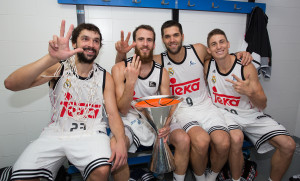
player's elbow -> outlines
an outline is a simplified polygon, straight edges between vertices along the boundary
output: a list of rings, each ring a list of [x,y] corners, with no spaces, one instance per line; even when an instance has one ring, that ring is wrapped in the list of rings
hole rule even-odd
[[[265,104],[263,104],[260,109],[263,110],[265,109],[267,105]]]
[[[4,85],[6,89],[13,91],[18,91],[18,90],[15,84],[14,85],[14,81],[9,78],[8,78],[4,80]]]
[[[265,97],[261,102],[260,106],[259,104],[259,109],[264,110],[267,106],[267,98]]]
[[[263,105],[263,109],[265,109],[267,106],[267,98],[265,96],[265,100]]]
[[[121,107],[118,106],[119,112],[122,116],[126,116],[129,110],[129,109]]]

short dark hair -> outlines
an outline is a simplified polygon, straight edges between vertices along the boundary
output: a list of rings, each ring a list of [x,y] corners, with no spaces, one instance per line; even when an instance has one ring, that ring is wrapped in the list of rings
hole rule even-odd
[[[181,34],[183,34],[182,25],[178,22],[173,20],[169,20],[165,22],[164,22],[161,28],[161,35],[163,38],[164,34],[164,29],[174,26],[178,27],[179,30]]]
[[[102,45],[102,37],[101,33],[99,29],[96,25],[88,23],[84,23],[80,24],[73,30],[71,40],[73,44],[77,43],[77,39],[79,35],[82,32],[80,31],[87,30],[92,31],[100,35],[100,48]]]
[[[226,40],[227,41],[228,41],[227,37],[224,31],[220,29],[216,28],[217,29],[214,29],[208,33],[207,40],[207,45],[209,48],[209,40],[210,40],[212,36],[217,35],[224,35],[224,36]]]
[[[155,41],[156,35],[154,30],[153,27],[152,27],[149,25],[143,25],[145,24],[141,25],[137,27],[136,28],[133,33],[133,41],[136,41],[136,34],[139,29],[143,29],[148,30],[152,32],[154,37],[153,36],[154,40],[155,43]]]

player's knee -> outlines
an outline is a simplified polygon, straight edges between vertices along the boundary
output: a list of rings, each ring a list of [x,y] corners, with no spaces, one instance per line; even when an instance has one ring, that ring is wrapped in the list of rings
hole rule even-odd
[[[232,148],[239,148],[241,149],[243,144],[244,138],[243,134],[230,134],[230,143]]]
[[[228,152],[229,152],[230,146],[230,141],[225,141],[221,142],[216,146],[217,150],[218,153],[225,154]]]
[[[208,137],[202,137],[204,138],[198,137],[194,139],[192,139],[191,144],[192,149],[193,149],[200,153],[201,152],[206,152],[208,150],[210,141],[209,135]]]
[[[109,176],[109,174],[110,166],[106,165],[107,166],[102,166],[98,167],[92,171],[88,177],[87,181],[107,181]]]
[[[171,140],[171,144],[173,144],[174,145],[176,149],[183,150],[187,150],[185,149],[190,148],[190,137],[185,132],[183,133],[176,134],[176,136],[173,136]]]
[[[180,138],[180,142],[178,144],[181,148],[186,149],[186,148],[190,148],[190,136],[189,138],[188,134],[186,134],[182,135],[182,137]]]
[[[281,144],[279,149],[287,156],[292,156],[296,148],[296,144],[294,140],[291,137],[287,136],[286,140],[282,143],[284,144]]]
[[[230,138],[231,137],[227,136],[223,135],[225,136],[219,137],[218,138],[214,140],[213,144],[216,150],[219,154],[225,154],[229,151],[230,147]]]

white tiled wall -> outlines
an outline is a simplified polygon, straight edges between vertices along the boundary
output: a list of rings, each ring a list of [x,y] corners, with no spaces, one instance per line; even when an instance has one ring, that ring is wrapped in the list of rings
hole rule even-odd
[[[261,80],[268,98],[268,107],[266,111],[287,128],[291,134],[300,137],[300,112],[299,105],[300,93],[299,72],[300,62],[297,57],[300,50],[299,35],[300,25],[298,19],[300,15],[299,10],[300,4],[299,0],[289,0],[285,1],[277,0],[256,0],[267,4],[267,14],[269,18],[268,28],[272,45],[273,56],[272,79],[267,81]],[[0,52],[1,56],[0,77],[1,82],[14,70],[39,58],[47,53],[48,42],[54,34],[58,34],[61,19],[65,19],[68,27],[71,23],[77,25],[76,9],[75,5],[59,5],[56,0],[28,0],[24,1],[14,0],[2,0],[0,4]],[[0,167],[12,165],[23,150],[33,139],[37,138],[42,129],[48,122],[50,108],[47,85],[19,92],[12,92],[5,89],[2,82],[0,88]],[[132,31],[140,24],[151,24],[157,33],[155,54],[159,53],[164,50],[161,38],[160,27],[164,21],[171,19],[173,11],[164,9],[131,8],[119,7],[85,6],[86,14],[86,22],[94,23],[99,26],[103,35],[104,45],[97,59],[100,64],[110,72],[116,53],[114,47],[115,42],[120,39],[120,31]],[[226,32],[231,44],[231,52],[237,51],[242,41],[245,31],[246,15],[240,14],[193,11],[179,11],[179,19],[183,26],[185,37],[185,44],[200,42],[206,44],[207,33],[214,28],[221,28]]]

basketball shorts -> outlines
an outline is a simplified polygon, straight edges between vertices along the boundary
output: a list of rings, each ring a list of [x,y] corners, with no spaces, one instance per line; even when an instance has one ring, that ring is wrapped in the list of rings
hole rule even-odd
[[[268,115],[263,113],[264,112],[256,112],[251,114],[237,115],[220,108],[220,109],[224,115],[226,122],[228,125],[229,130],[239,129],[243,131],[245,135],[249,138],[254,145],[258,153],[265,153],[275,148],[267,141],[274,137],[280,135],[288,135],[289,137],[289,133],[286,131],[285,127],[278,123]]]
[[[209,134],[216,130],[222,130],[228,132],[227,125],[225,121],[225,119],[223,115],[217,107],[213,105],[210,99],[206,99],[201,105],[199,105],[188,107],[184,107],[182,108],[180,107],[175,115],[175,117],[177,121],[183,129],[187,132],[193,127],[195,126],[199,126],[203,128]]]
[[[110,143],[110,139],[107,134],[101,131],[90,133],[77,133],[73,135],[68,134],[64,135],[64,133],[55,131],[46,130],[42,132],[39,138],[31,143],[20,156],[13,167],[13,173],[11,179],[14,180],[20,179],[21,180],[35,178],[45,178],[49,180],[54,180],[60,167],[67,158],[83,175],[84,180],[86,180],[91,172],[96,168],[105,165],[111,165],[108,161],[111,155]]]
[[[123,122],[125,127],[125,134],[129,139],[130,143],[129,152],[134,153],[140,145],[147,146],[145,147],[151,146],[154,142],[156,135],[155,131],[154,130],[150,125],[137,115],[132,114],[128,113],[126,117],[122,117]]]

